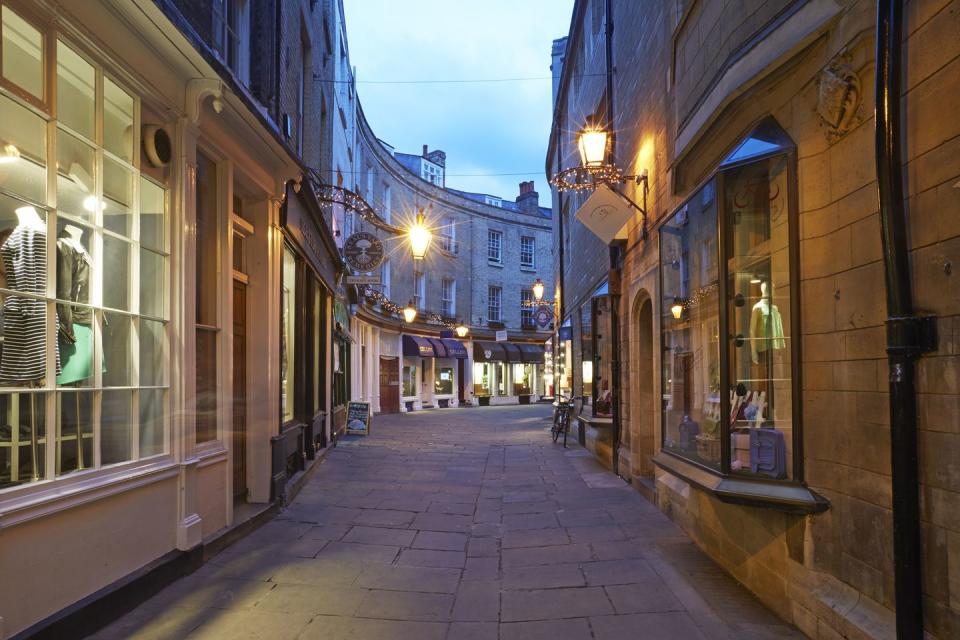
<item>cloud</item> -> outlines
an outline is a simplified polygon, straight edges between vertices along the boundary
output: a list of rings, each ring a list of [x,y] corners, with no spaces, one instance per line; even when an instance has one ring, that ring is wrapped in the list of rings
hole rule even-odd
[[[535,179],[543,206],[550,206],[543,166],[552,118],[552,85],[549,79],[515,82],[464,84],[368,84],[363,81],[427,80],[550,77],[551,40],[567,34],[573,0],[485,0],[481,3],[453,0],[369,0],[344,0],[351,62],[357,68],[358,93],[366,115],[375,133],[400,151],[418,153],[423,144],[446,151],[448,160],[448,187],[488,193],[513,200],[520,181]],[[521,172],[525,175],[464,176],[459,174],[508,174]]]

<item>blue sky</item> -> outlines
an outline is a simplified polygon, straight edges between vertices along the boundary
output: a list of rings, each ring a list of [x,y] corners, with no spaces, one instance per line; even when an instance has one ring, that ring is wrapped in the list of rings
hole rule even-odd
[[[535,180],[542,206],[549,206],[550,198],[544,174],[544,160],[551,122],[551,82],[547,79],[517,82],[447,84],[379,84],[371,81],[474,79],[549,77],[551,40],[566,35],[574,0],[344,0],[351,61],[357,70],[358,94],[374,133],[400,151],[419,154],[424,143],[447,152],[447,186],[463,190],[490,193],[510,200],[516,197],[520,180]],[[489,174],[524,173],[520,175],[493,175]]]

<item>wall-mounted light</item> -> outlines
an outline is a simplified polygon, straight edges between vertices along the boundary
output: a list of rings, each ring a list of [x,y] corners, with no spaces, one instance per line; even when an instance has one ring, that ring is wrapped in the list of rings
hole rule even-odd
[[[402,311],[404,318],[407,323],[413,323],[417,316],[417,310],[414,305],[413,300],[410,300],[407,305]]]
[[[532,286],[532,291],[535,298],[538,301],[542,300],[544,293],[545,286],[541,279],[538,277]]]
[[[414,224],[408,230],[408,237],[410,244],[412,253],[415,260],[423,259],[431,241],[432,237],[432,233],[426,224],[426,220],[422,208],[417,214]]]
[[[670,308],[673,318],[678,320],[681,319],[684,307],[681,299],[677,297],[674,297],[673,303]]]
[[[466,337],[469,332],[469,328],[461,321],[458,321],[456,328],[455,326],[455,331],[458,337],[462,338]]]
[[[577,141],[579,153],[581,158],[581,165],[586,168],[597,168],[605,165],[609,141],[609,133],[601,127],[593,125],[588,125],[579,132]]]

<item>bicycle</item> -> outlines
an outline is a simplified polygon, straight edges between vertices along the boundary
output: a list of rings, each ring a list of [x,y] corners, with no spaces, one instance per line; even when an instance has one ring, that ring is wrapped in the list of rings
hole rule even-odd
[[[553,442],[557,442],[561,433],[563,434],[563,445],[565,449],[567,445],[567,438],[569,431],[571,415],[574,409],[574,404],[580,397],[574,396],[566,400],[560,399],[555,410],[553,423],[551,427],[551,434]]]

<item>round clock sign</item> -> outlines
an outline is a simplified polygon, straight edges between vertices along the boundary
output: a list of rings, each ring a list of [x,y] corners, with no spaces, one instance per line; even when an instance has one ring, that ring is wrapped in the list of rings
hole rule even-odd
[[[355,270],[361,272],[370,272],[379,267],[384,257],[383,243],[373,234],[366,232],[358,232],[348,237],[344,245],[344,257],[348,265]]]

